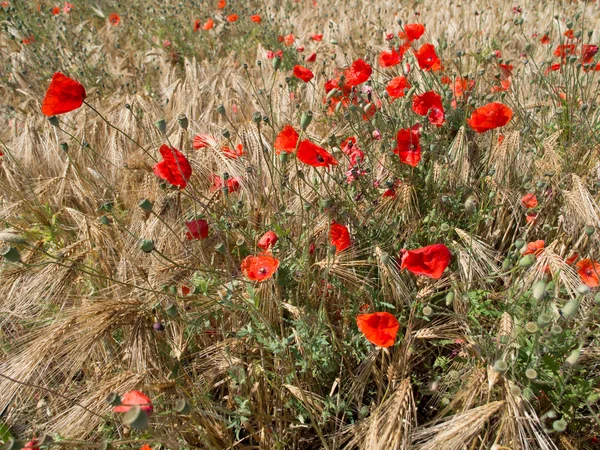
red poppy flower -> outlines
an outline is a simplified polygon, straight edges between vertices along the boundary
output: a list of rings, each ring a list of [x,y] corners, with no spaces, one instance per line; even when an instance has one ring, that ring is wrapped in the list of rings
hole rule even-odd
[[[57,15],[60,14],[60,7],[53,7],[52,9],[52,13],[53,15]]]
[[[202,27],[205,30],[211,30],[214,26],[214,20],[209,18],[204,24]]]
[[[151,446],[148,444],[143,444],[140,448],[139,450],[153,450]]]
[[[387,93],[389,94],[390,98],[395,99],[399,98],[404,97],[406,93],[410,88],[411,86],[408,81],[404,76],[397,76],[391,80],[388,84],[386,88]]]
[[[71,3],[67,2],[65,2],[63,8],[63,13],[67,14],[70,13],[73,8],[73,5]]]
[[[528,212],[526,215],[525,219],[527,224],[535,225],[537,222],[538,214],[532,212]]]
[[[406,269],[416,275],[421,275],[435,279],[440,279],[444,271],[449,264],[451,258],[451,254],[448,248],[442,244],[435,244],[413,250],[402,250],[401,263],[401,269]]]
[[[414,52],[415,56],[417,59],[420,68],[425,71],[437,71],[442,69],[441,61],[437,55],[434,47],[431,43],[426,43],[421,46],[419,50]]]
[[[543,240],[536,240],[538,241],[528,242],[526,248],[522,255],[534,254],[536,257],[540,255],[543,251],[545,247],[545,241]]]
[[[569,55],[575,53],[576,49],[576,44],[562,44],[558,45],[554,52],[554,55],[558,57],[564,58]]]
[[[451,89],[455,98],[459,98],[463,97],[465,93],[474,88],[475,82],[474,80],[470,80],[466,78],[458,77],[451,84]]]
[[[120,23],[120,16],[116,13],[111,13],[108,20],[111,25],[114,26],[119,25]]]
[[[600,284],[600,263],[587,258],[580,261],[576,265],[578,274],[582,282],[589,287],[594,288],[598,287]]]
[[[506,79],[512,76],[513,65],[509,64],[498,64],[498,66],[500,73],[502,79]]]
[[[29,45],[35,41],[34,35],[33,34],[28,37],[22,39],[22,43],[25,45]]]
[[[294,34],[290,33],[290,34],[283,36],[283,38],[282,42],[287,46],[291,46],[295,42],[295,38]]]
[[[250,18],[252,22],[259,24],[262,22],[262,19],[260,15],[252,15]]]
[[[328,167],[331,165],[338,165],[338,161],[329,153],[323,148],[313,143],[309,140],[305,139],[298,146],[297,156],[300,161],[308,165],[315,167]]]
[[[483,106],[475,110],[467,121],[470,127],[477,132],[482,133],[497,128],[502,127],[509,123],[513,115],[511,108],[501,103],[494,102]]]
[[[379,56],[379,60],[378,60],[380,67],[384,68],[393,67],[401,62],[401,57],[396,50],[392,48],[391,51],[382,51]]]
[[[241,269],[244,275],[249,279],[253,281],[262,282],[272,277],[279,267],[279,260],[268,254],[263,254],[256,256],[249,256],[244,259],[241,264]]]
[[[494,92],[500,92],[507,91],[510,87],[511,83],[510,79],[505,79],[507,80],[501,80],[500,82],[500,86],[493,86],[491,90],[492,94]]]
[[[313,52],[307,59],[306,57],[306,61],[309,62],[315,62],[316,60],[316,55],[317,57],[316,53]]]
[[[293,153],[296,149],[299,137],[298,133],[296,131],[293,127],[289,125],[285,125],[281,132],[278,135],[275,141],[274,146],[275,151],[278,155],[282,152]]]
[[[219,8],[220,10],[225,8],[226,6],[226,0],[219,0],[219,2],[217,6],[218,10]]]
[[[409,41],[413,41],[417,40],[424,34],[425,30],[425,25],[418,23],[408,24],[404,27],[404,31],[406,35],[406,37]]]
[[[153,406],[150,398],[140,391],[138,390],[131,390],[123,395],[121,399],[121,405],[113,407],[113,411],[117,413],[124,413],[130,410],[132,406],[139,405],[141,410],[145,411],[149,416],[153,411]]]
[[[398,155],[399,155],[401,162],[416,168],[421,158],[420,135],[419,131],[421,126],[420,124],[414,124],[411,128],[399,130],[396,137],[397,145],[393,152]]]
[[[236,22],[238,19],[239,18],[237,14],[232,14],[228,16],[227,17],[227,21],[231,23]]]
[[[176,149],[163,144],[159,150],[164,160],[154,165],[153,171],[158,177],[167,181],[171,184],[181,188],[185,188],[192,173],[192,169],[188,161],[184,155]]]
[[[429,122],[439,127],[443,125],[445,118],[444,109],[442,104],[442,100],[440,95],[433,91],[429,91],[419,95],[415,95],[412,100],[412,108],[415,113],[424,116],[428,115]]]
[[[191,240],[195,239],[200,240],[204,239],[208,237],[209,231],[209,226],[207,221],[203,219],[197,219],[197,220],[186,222],[186,226],[189,230],[186,234],[187,239]]]
[[[530,209],[535,208],[538,204],[537,198],[534,194],[530,193],[528,193],[522,197],[521,202],[521,203],[525,208]]]
[[[541,43],[544,44],[549,44],[551,41],[548,35],[546,34],[544,34],[540,40]]]
[[[565,263],[570,266],[579,258],[579,254],[578,253],[574,253],[574,254],[570,256],[570,257],[565,260]]]
[[[395,316],[386,312],[377,312],[375,313],[358,315],[356,319],[358,328],[370,342],[379,347],[389,347],[395,344],[394,343],[399,329],[399,323]]]
[[[362,59],[358,59],[353,62],[351,66],[344,71],[345,80],[345,84],[350,87],[356,86],[368,80],[372,72],[372,67]]]
[[[243,145],[240,143],[232,149],[230,147],[226,146],[222,146],[220,150],[224,155],[225,156],[230,159],[236,159],[244,155],[243,149]]]
[[[270,248],[274,246],[278,240],[278,237],[275,232],[269,230],[260,238],[257,244],[257,245],[261,250],[266,251]]]
[[[568,38],[566,39],[573,39],[575,38],[574,31],[575,30],[569,29],[565,31],[564,36]]]
[[[314,41],[321,42],[323,38],[323,34],[313,34],[310,39]]]
[[[591,63],[594,57],[597,53],[599,48],[597,45],[593,45],[583,44],[582,49],[582,63],[587,64]]]
[[[227,185],[227,192],[232,193],[236,192],[240,190],[241,186],[238,179],[234,177],[232,178],[228,178],[225,183],[222,178],[215,174],[211,174],[212,185],[211,189],[215,191],[218,190],[222,190]]]
[[[309,69],[299,65],[295,65],[293,70],[294,76],[300,79],[305,82],[308,82],[314,78],[314,76],[313,72]]]
[[[347,248],[351,245],[351,240],[349,232],[347,227],[338,223],[333,221],[330,227],[329,234],[329,239],[331,244],[336,247],[336,253],[341,252]]]
[[[52,116],[69,112],[79,108],[86,97],[86,92],[83,85],[59,72],[56,72],[53,77],[43,100],[41,109],[43,114],[47,116]]]
[[[193,26],[193,30],[194,32],[198,32],[199,31],[201,27],[201,23],[199,19],[197,19],[196,21],[195,19]]]

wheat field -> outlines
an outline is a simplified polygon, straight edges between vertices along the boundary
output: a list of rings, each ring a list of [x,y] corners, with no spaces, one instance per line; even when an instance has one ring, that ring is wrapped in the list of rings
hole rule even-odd
[[[0,438],[6,449],[36,448],[469,450],[600,449],[600,356],[598,275],[600,255],[600,147],[599,70],[593,49],[600,37],[600,7],[597,2],[407,1],[326,0],[209,2],[73,0],[71,4],[10,0],[0,6],[0,113]],[[79,109],[50,118],[41,113],[42,104],[54,72],[62,72],[85,86],[85,102]],[[307,164],[292,152],[281,154],[275,140],[286,124],[338,160],[330,169]],[[405,251],[444,243],[452,257],[440,277],[424,276],[405,268]],[[400,324],[392,346],[376,346],[356,324],[359,314],[390,312]],[[182,152],[192,171],[180,188],[156,175],[163,143]],[[474,109],[493,101],[512,110],[508,125],[481,133],[469,125]],[[152,400],[152,414],[133,408],[148,424],[128,421],[106,398],[138,389]],[[360,58],[373,67],[368,80],[345,97],[343,84],[330,91],[327,84]],[[398,33],[414,22],[425,25],[425,34],[407,47],[400,64],[383,68],[379,54],[404,43]],[[408,165],[399,161],[397,132],[419,123],[419,164]],[[242,262],[258,254],[277,258],[276,273],[261,282],[251,279]],[[435,124],[432,112],[416,113],[413,98],[427,91],[439,93],[445,114],[443,124]],[[427,42],[433,44],[443,67],[422,70],[415,51]],[[332,238],[331,223],[342,223],[351,245],[341,252]],[[405,76],[411,86],[393,100],[385,87],[396,76]],[[278,242],[264,253],[256,245],[267,230],[275,233]],[[296,64],[310,69],[314,77],[306,84],[293,74]],[[209,226],[202,239],[185,224],[200,219]],[[355,161],[347,150],[350,136],[363,154]],[[209,144],[196,149],[199,135]]]

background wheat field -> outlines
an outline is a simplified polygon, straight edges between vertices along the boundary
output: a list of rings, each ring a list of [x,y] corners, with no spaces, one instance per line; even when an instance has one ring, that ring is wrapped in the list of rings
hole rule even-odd
[[[233,0],[59,1],[9,0],[0,5],[0,440],[6,449],[36,448],[473,450],[600,449],[600,295],[597,288],[600,253],[600,59],[595,54],[600,36],[600,7],[596,2],[504,1]],[[53,117],[42,115],[41,106],[54,72],[61,72],[83,84],[88,95],[80,109]],[[309,166],[292,152],[279,154],[274,141],[286,124],[338,160],[331,168]],[[451,252],[451,261],[441,277],[420,276],[401,267],[403,251],[443,243]],[[357,326],[357,315],[390,312],[400,324],[392,346],[376,347]],[[155,175],[163,143],[182,152],[193,170],[186,187],[177,187]],[[262,253],[257,241],[269,230],[279,239],[267,252],[280,263],[273,276],[259,283],[250,279],[241,261]],[[492,102],[505,104],[514,113],[508,124],[480,134],[468,123],[475,109]],[[420,123],[421,160],[412,166],[398,159],[398,131]],[[442,125],[415,111],[414,99],[428,90],[440,95],[445,117]],[[152,403],[152,414],[133,406],[137,419],[114,411],[114,405],[131,390],[142,391]],[[373,68],[367,80],[346,93],[338,77],[359,58]],[[424,70],[416,54],[427,42],[434,47],[442,66]],[[334,221],[349,230],[350,247],[337,252],[329,228]],[[391,80],[403,75],[410,85],[396,99],[386,90]],[[401,62],[385,67],[379,56],[405,44]],[[404,37],[406,24],[424,24],[425,34],[413,42]],[[293,74],[296,65],[308,68],[315,77],[306,83]],[[185,224],[199,220],[209,228],[201,237]],[[351,136],[363,155],[353,159],[346,142]]]

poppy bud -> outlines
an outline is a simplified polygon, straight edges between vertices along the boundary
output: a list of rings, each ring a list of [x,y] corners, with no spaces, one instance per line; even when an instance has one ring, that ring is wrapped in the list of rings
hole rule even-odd
[[[183,414],[188,414],[190,413],[192,408],[187,400],[188,399],[177,399],[175,405],[175,409],[178,413]]]
[[[519,239],[515,241],[514,245],[516,249],[520,249],[525,245],[525,241],[521,239]]]
[[[52,126],[57,127],[59,126],[59,121],[58,117],[54,116],[52,116],[47,119]]]
[[[532,254],[529,254],[524,256],[520,259],[518,263],[519,267],[527,268],[532,266],[536,261],[536,256]]]
[[[134,405],[126,412],[123,418],[123,422],[128,426],[133,429],[140,430],[145,430],[148,426],[148,413],[144,410],[138,405]]]
[[[154,330],[158,332],[163,331],[164,329],[164,325],[159,321],[155,322],[154,321],[153,328]]]
[[[586,285],[584,284],[582,284],[577,287],[577,291],[581,296],[586,295],[590,292],[590,288]]]
[[[142,199],[138,205],[143,211],[148,212],[152,211],[153,207],[153,204],[147,199]]]
[[[66,153],[68,152],[69,148],[68,144],[65,142],[64,142],[60,144],[61,150],[65,152]]]
[[[569,366],[574,366],[578,361],[580,357],[580,349],[574,349],[570,354],[565,361],[565,363]]]
[[[182,129],[186,130],[188,129],[189,121],[186,115],[184,114],[180,114],[178,117],[178,122],[180,126]]]
[[[594,297],[594,302],[598,305],[600,305],[600,291],[596,293]]]
[[[21,261],[21,256],[19,252],[15,247],[11,246],[8,246],[1,249],[0,250],[0,256],[2,256],[6,261],[14,263],[17,263]]]
[[[546,282],[542,280],[535,282],[532,288],[532,294],[533,298],[537,300],[541,300],[545,297],[546,293]]]
[[[579,307],[579,302],[577,299],[573,299],[571,300],[565,304],[561,310],[562,315],[567,319],[569,319],[573,317],[577,311],[578,307]]]
[[[493,367],[494,370],[499,373],[503,373],[507,371],[508,369],[508,364],[503,360],[500,360],[496,361]]]
[[[7,230],[7,231],[0,232],[0,241],[3,241],[7,243],[16,244],[22,244],[26,243],[26,242],[25,238],[20,235],[19,235]]]
[[[121,405],[121,399],[119,395],[115,393],[109,393],[107,397],[106,396],[106,401],[109,405],[113,406],[117,406]]]
[[[2,447],[2,450],[20,450],[24,445],[21,441],[13,439],[14,438],[8,438]]]
[[[140,239],[138,242],[138,247],[143,251],[146,253],[150,253],[154,248],[154,244],[153,240],[145,239]]]
[[[282,61],[281,57],[277,56],[273,59],[272,65],[274,70],[276,71],[280,68]]]
[[[114,448],[110,442],[106,441],[102,441],[97,448],[99,449],[97,450],[114,450]]]
[[[222,136],[226,139],[229,139],[231,135],[230,134],[229,130],[228,129],[224,129],[222,132]]]
[[[128,103],[126,103],[125,106],[125,108],[129,110],[131,109],[131,105]]]
[[[289,153],[287,152],[283,152],[279,154],[280,161],[284,164],[289,160]]]
[[[449,306],[453,304],[455,296],[455,293],[453,292],[449,292],[446,296],[446,306]]]
[[[585,233],[589,236],[593,235],[595,231],[595,227],[591,225],[586,225],[584,229]]]
[[[176,305],[172,303],[169,303],[165,305],[164,309],[166,314],[171,317],[175,317],[177,314],[177,309]]]
[[[164,134],[166,133],[166,129],[167,125],[165,120],[163,118],[155,123],[156,126],[161,133]]]
[[[220,115],[224,116],[226,115],[226,111],[224,106],[225,105],[221,104],[217,106],[216,110]]]
[[[474,198],[475,197],[469,196],[465,202],[464,207],[466,212],[470,214],[474,214],[477,210],[477,206]]]
[[[254,112],[252,118],[252,119],[254,122],[254,123],[258,124],[261,122],[262,118],[262,114],[259,112]]]
[[[300,123],[301,125],[302,130],[305,131],[308,127],[312,121],[313,115],[312,111],[307,111],[302,114]]]

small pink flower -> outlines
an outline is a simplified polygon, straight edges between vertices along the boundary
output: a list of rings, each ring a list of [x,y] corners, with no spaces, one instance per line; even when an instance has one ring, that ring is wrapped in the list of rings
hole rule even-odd
[[[380,131],[376,129],[376,130],[373,131],[372,136],[374,140],[379,140],[381,139],[381,135]]]

